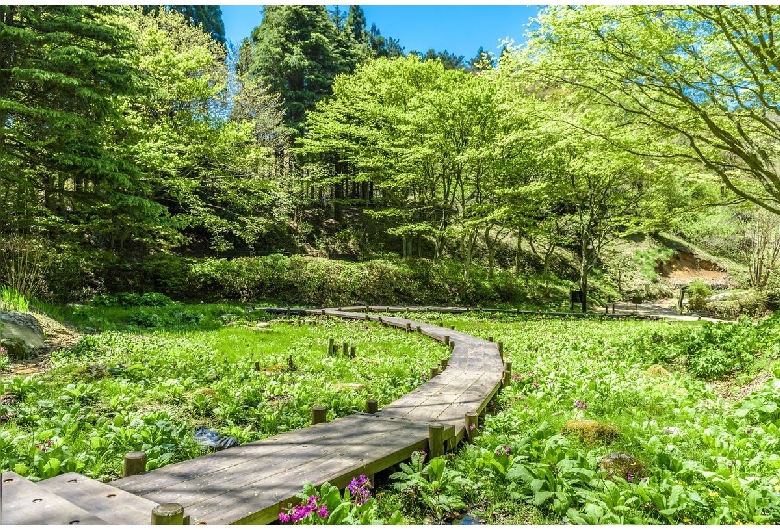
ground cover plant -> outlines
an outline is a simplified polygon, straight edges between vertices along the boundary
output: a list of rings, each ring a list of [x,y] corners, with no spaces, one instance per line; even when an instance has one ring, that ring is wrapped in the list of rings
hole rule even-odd
[[[202,425],[244,443],[310,424],[312,405],[326,405],[329,419],[364,410],[367,398],[377,399],[380,407],[418,386],[430,367],[445,355],[445,347],[418,334],[403,335],[373,323],[320,318],[300,319],[294,318],[258,326],[258,322],[199,329],[192,323],[188,329],[143,328],[130,324],[128,329],[84,335],[73,348],[52,353],[52,369],[36,376],[4,376],[0,378],[0,470],[11,470],[36,480],[71,471],[106,480],[120,476],[122,456],[130,450],[146,450],[149,469],[198,456],[206,450],[194,443],[193,430]],[[341,346],[345,341],[356,348],[355,357],[326,354],[329,337]],[[179,308],[197,313],[198,307]]]
[[[407,465],[376,495],[384,514],[400,508],[408,523],[430,523],[458,519],[466,512],[488,523],[693,524],[780,523],[780,486],[778,479],[780,440],[780,385],[777,347],[768,338],[778,331],[778,322],[723,324],[561,318],[495,315],[429,315],[416,317],[455,326],[457,330],[503,341],[507,359],[514,361],[512,382],[500,392],[475,442],[444,458]],[[696,347],[706,356],[716,348],[742,359],[744,364],[718,374],[731,380],[758,368],[745,359],[756,358],[768,380],[754,392],[736,400],[723,399],[705,379],[715,375],[689,360]]]

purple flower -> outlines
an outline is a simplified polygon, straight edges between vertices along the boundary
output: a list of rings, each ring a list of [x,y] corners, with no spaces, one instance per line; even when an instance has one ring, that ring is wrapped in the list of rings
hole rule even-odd
[[[475,430],[476,426],[474,423],[471,423],[469,426],[469,430],[471,431]]]
[[[631,483],[634,477],[634,476],[631,472],[627,473],[626,480]]]
[[[317,512],[318,516],[322,518],[327,518],[329,517],[329,513],[326,506],[324,505],[320,507],[320,508]]]
[[[368,478],[364,475],[360,475],[359,477],[353,479],[347,487],[352,497],[356,499],[356,504],[361,505],[370,499],[371,495],[370,490],[372,486]]]
[[[289,522],[292,520],[291,519],[290,515],[289,515],[283,511],[279,513],[278,519],[282,522]]]
[[[585,410],[588,408],[585,402],[578,399],[574,402],[575,407]]]
[[[511,447],[506,445],[505,446],[499,447],[493,453],[497,456],[503,456],[507,457],[510,456],[511,452]]]
[[[538,388],[539,386],[536,380],[533,381],[533,386],[534,388]]]

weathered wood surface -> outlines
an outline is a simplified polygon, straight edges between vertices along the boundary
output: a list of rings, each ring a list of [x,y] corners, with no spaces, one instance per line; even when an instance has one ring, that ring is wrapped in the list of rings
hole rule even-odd
[[[182,504],[193,523],[222,524],[237,522],[267,523],[276,519],[282,506],[293,500],[306,481],[318,485],[326,481],[344,488],[354,476],[374,473],[410,457],[412,452],[427,447],[427,425],[387,419],[363,412],[329,422],[278,435],[239,447],[227,449],[204,457],[167,466],[143,475],[137,475],[117,480],[112,485],[157,503],[172,502]]]
[[[4,525],[53,524],[67,525],[71,524],[86,525],[104,525],[108,522],[88,512],[72,503],[13,472],[2,472],[0,476],[2,484],[2,509],[0,509],[0,524]]]
[[[158,503],[138,497],[122,490],[81,475],[77,473],[68,473],[38,482],[37,486],[61,497],[89,513],[98,517],[108,524],[124,524],[143,525],[150,524],[152,511]]]

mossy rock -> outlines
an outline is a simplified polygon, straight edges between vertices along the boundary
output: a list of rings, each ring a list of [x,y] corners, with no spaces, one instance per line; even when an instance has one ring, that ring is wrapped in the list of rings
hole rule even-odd
[[[616,477],[620,477],[630,482],[637,482],[642,478],[647,476],[647,468],[644,463],[632,455],[620,452],[614,452],[601,458],[599,462],[599,471],[606,472],[606,479],[612,479]]]
[[[586,444],[594,444],[599,442],[607,444],[611,442],[619,436],[619,430],[617,426],[613,424],[605,423],[594,420],[577,420],[573,419],[566,422],[562,429],[562,434],[567,435],[579,435]]]
[[[663,378],[667,378],[672,374],[668,371],[662,366],[658,364],[654,364],[646,370],[646,374],[651,377]]]
[[[206,396],[210,398],[216,398],[217,396],[217,392],[213,389],[209,387],[204,387],[196,390],[195,393],[197,395],[202,395]]]

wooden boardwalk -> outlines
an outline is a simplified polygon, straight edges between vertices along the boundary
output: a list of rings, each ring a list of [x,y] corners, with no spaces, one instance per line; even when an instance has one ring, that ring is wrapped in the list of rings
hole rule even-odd
[[[112,482],[98,492],[88,479],[49,479],[34,485],[14,476],[14,495],[3,497],[3,511],[10,508],[17,514],[7,524],[46,524],[49,520],[40,512],[41,495],[35,487],[60,494],[73,507],[72,514],[59,499],[52,500],[52,510],[59,515],[50,522],[79,520],[81,524],[134,524],[150,518],[149,506],[166,503],[180,503],[191,524],[267,523],[276,520],[282,508],[297,501],[296,495],[307,481],[317,486],[327,482],[344,488],[352,478],[361,474],[371,475],[409,458],[415,450],[429,450],[430,425],[442,425],[446,444],[451,448],[466,434],[466,414],[480,414],[502,383],[504,365],[497,344],[449,329],[402,318],[371,315],[367,311],[387,311],[386,307],[361,307],[318,310],[295,310],[297,314],[324,315],[348,319],[381,321],[385,325],[422,333],[442,342],[447,338],[455,343],[445,369],[411,392],[373,414],[360,413],[267,438]],[[117,492],[137,500],[121,513],[106,505],[106,500],[121,497]],[[93,488],[88,492],[77,485],[80,481]],[[408,308],[389,308],[400,312]]]

